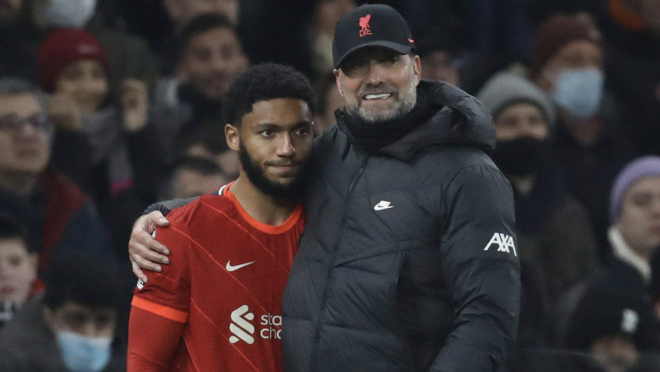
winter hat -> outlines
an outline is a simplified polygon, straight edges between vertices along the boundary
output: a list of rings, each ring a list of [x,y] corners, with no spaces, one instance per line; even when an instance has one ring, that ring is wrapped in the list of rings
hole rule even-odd
[[[108,58],[99,41],[93,36],[84,30],[78,29],[63,29],[51,33],[47,38],[40,46],[37,58],[38,80],[40,86],[47,91],[52,91],[56,81],[60,74],[71,64],[81,60],[91,60],[99,62],[107,71],[109,62]]]
[[[500,73],[490,79],[478,94],[478,98],[490,111],[493,117],[495,117],[507,108],[514,104],[521,103],[531,103],[538,107],[543,113],[550,128],[554,127],[555,121],[555,111],[551,102],[543,92],[527,79],[512,73]]]
[[[660,177],[660,156],[646,156],[637,159],[629,163],[618,175],[613,185],[610,198],[610,220],[611,224],[615,223],[620,215],[622,202],[627,190],[636,182],[641,178],[650,177]]]
[[[547,62],[562,48],[571,42],[583,40],[592,42],[599,45],[601,44],[601,34],[592,20],[587,17],[579,16],[556,15],[551,17],[538,27],[533,43],[531,72],[533,76],[539,74]]]
[[[603,337],[619,335],[629,337],[639,350],[647,350],[657,346],[658,338],[656,334],[658,324],[654,318],[651,303],[642,298],[633,296],[620,291],[597,289],[592,287],[591,291],[587,292],[580,301],[570,320],[566,340],[568,348],[578,350],[589,350],[594,342]]]

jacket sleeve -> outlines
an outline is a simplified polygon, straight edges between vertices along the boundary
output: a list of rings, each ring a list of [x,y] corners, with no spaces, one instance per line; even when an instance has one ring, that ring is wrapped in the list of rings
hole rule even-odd
[[[166,217],[172,210],[177,208],[182,207],[199,198],[194,196],[193,198],[181,199],[177,199],[160,202],[150,205],[142,214],[148,214],[155,211],[160,211]]]
[[[514,203],[511,186],[501,172],[493,167],[484,165],[466,167],[455,176],[445,191],[445,218],[441,239],[444,278],[450,291],[455,312],[454,327],[448,337],[444,346],[432,364],[430,371],[443,372],[488,372],[496,370],[503,362],[508,348],[513,345],[517,332],[520,298],[520,268],[516,248]]]

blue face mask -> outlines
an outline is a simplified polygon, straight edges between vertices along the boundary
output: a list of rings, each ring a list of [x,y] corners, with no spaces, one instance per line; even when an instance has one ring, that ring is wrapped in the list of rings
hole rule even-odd
[[[593,68],[589,68],[568,70],[560,73],[555,82],[554,97],[556,103],[574,116],[581,118],[589,118],[594,116],[600,107],[604,86],[604,76],[601,70]]]
[[[71,372],[97,372],[105,368],[110,359],[111,353],[111,345],[112,339],[109,337],[90,337],[84,336],[74,333],[61,331],[57,333],[57,342],[62,354],[65,365]]]

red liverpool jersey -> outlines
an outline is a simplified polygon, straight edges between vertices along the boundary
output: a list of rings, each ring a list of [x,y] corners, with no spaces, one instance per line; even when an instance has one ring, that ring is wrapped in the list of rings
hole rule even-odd
[[[229,191],[230,185],[222,188],[218,194],[204,196],[182,208],[176,209],[168,215],[170,226],[157,230],[155,238],[171,250],[170,264],[163,266],[162,273],[150,272],[148,283],[139,285],[135,292],[133,306],[176,322],[185,323],[182,337],[169,369],[171,371],[232,371],[253,371],[268,372],[283,371],[281,344],[282,307],[281,302],[287,278],[295,256],[305,221],[302,205],[298,206],[287,221],[279,226],[265,225],[251,218]]]

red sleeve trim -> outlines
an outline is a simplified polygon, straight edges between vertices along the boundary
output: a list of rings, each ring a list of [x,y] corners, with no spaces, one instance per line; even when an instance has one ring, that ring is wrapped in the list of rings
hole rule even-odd
[[[176,310],[166,306],[152,302],[136,296],[134,296],[131,304],[135,307],[149,312],[158,315],[167,319],[181,323],[186,323],[189,317],[189,313]]]

